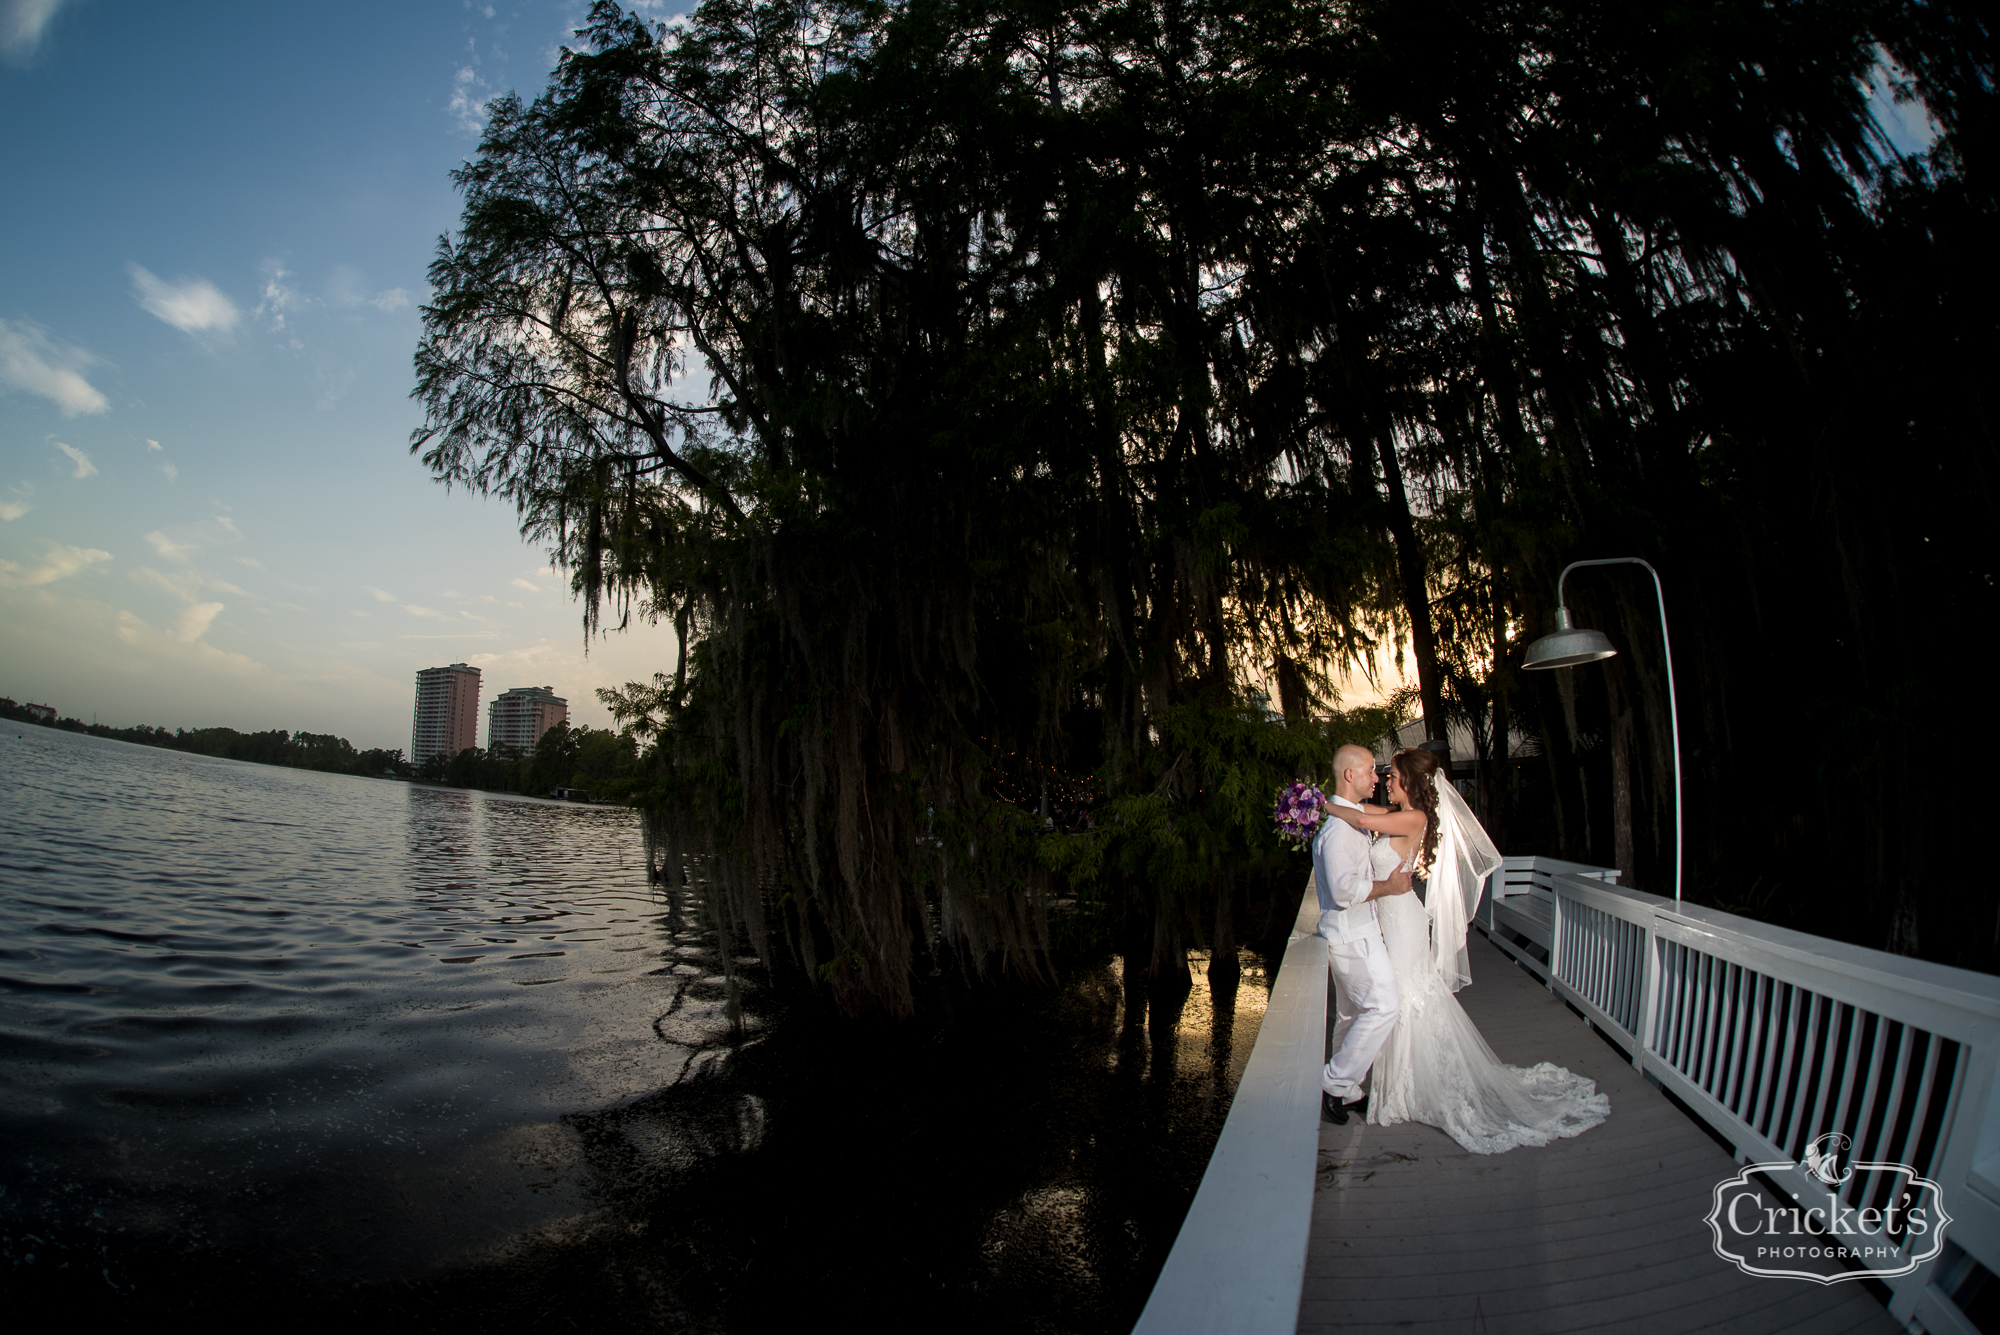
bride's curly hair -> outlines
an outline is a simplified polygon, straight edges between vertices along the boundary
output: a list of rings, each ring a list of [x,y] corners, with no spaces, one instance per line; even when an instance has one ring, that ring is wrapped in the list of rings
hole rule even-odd
[[[1437,776],[1441,766],[1437,753],[1419,748],[1407,748],[1396,753],[1390,761],[1413,805],[1426,815],[1426,825],[1417,865],[1426,873],[1433,866],[1439,834]]]

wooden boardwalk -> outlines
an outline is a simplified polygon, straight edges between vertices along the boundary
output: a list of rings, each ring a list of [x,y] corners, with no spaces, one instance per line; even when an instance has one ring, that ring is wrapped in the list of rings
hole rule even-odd
[[[1611,1119],[1577,1138],[1496,1156],[1469,1155],[1442,1132],[1422,1124],[1321,1126],[1318,1180],[1297,1331],[1519,1335],[1579,1331],[1776,1333],[1895,1332],[1902,1328],[1857,1281],[1822,1287],[1799,1281],[1746,1276],[1713,1253],[1706,1217],[1714,1186],[1737,1171],[1728,1154],[1562,1003],[1476,932],[1471,937],[1473,983],[1458,996],[1503,1061],[1524,1065],[1547,1059],[1593,1078],[1611,1098]]]

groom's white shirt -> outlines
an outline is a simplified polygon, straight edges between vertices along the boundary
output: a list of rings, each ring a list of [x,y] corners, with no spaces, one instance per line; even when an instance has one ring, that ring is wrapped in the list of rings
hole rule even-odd
[[[1375,903],[1369,899],[1374,883],[1368,834],[1329,814],[1313,843],[1313,860],[1320,913],[1319,934],[1330,942],[1343,942],[1371,936],[1379,938]],[[1331,802],[1356,810],[1362,809],[1358,803],[1333,795]]]

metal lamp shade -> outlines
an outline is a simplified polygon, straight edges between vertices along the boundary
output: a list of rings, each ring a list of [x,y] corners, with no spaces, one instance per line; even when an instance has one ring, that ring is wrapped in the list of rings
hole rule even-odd
[[[1604,633],[1594,630],[1573,628],[1566,607],[1559,607],[1557,617],[1558,627],[1556,631],[1533,642],[1528,648],[1523,667],[1532,670],[1562,668],[1605,659],[1615,655],[1617,651]]]

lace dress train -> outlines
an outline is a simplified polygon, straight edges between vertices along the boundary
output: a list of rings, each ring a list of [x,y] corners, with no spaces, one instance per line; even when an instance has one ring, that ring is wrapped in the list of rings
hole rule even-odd
[[[1502,1064],[1438,973],[1432,957],[1429,914],[1414,893],[1377,900],[1378,918],[1401,998],[1400,1016],[1374,1063],[1367,1122],[1386,1125],[1413,1119],[1439,1127],[1471,1153],[1492,1154],[1575,1136],[1603,1122],[1610,1113],[1608,1096],[1597,1092],[1593,1081],[1546,1062],[1525,1069]],[[1386,866],[1376,866],[1377,879],[1385,877],[1398,860],[1384,839],[1375,848],[1387,851]]]

